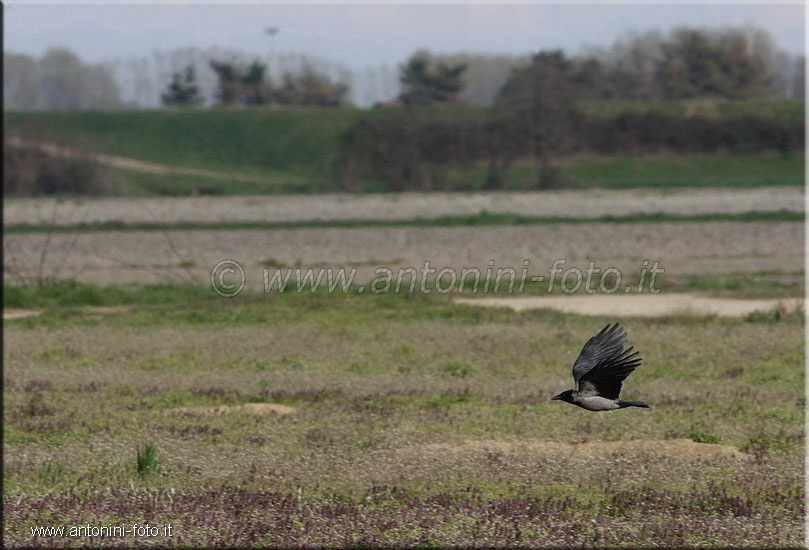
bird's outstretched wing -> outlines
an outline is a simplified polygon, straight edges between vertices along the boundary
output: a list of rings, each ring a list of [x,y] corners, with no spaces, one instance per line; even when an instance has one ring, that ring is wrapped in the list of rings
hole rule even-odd
[[[573,366],[573,375],[578,391],[584,395],[597,395],[612,399],[617,399],[620,393],[623,380],[640,365],[641,359],[638,352],[633,352],[633,348],[623,349],[627,342],[625,334],[621,326],[617,323],[612,326],[608,325],[586,343]]]
[[[573,375],[575,382],[579,382],[585,374],[597,367],[616,354],[622,351],[626,342],[626,336],[622,327],[617,323],[605,327],[597,334],[589,339],[583,347],[573,366]]]

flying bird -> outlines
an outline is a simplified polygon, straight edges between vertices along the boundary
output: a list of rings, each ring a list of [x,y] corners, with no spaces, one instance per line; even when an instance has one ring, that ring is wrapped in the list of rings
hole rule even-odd
[[[631,347],[624,349],[627,341],[625,332],[619,323],[608,325],[586,342],[579,356],[574,363],[572,371],[575,383],[575,389],[567,390],[555,396],[550,400],[561,400],[591,411],[601,411],[632,407],[650,408],[646,403],[639,401],[623,401],[619,399],[622,383],[641,363],[640,354]]]

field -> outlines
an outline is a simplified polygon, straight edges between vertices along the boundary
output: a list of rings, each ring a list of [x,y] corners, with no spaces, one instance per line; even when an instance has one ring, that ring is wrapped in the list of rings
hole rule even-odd
[[[213,545],[532,545],[797,547],[803,543],[804,346],[802,316],[732,319],[676,317],[623,321],[646,362],[625,386],[626,397],[646,399],[653,409],[597,414],[547,400],[570,385],[569,366],[584,340],[614,317],[593,318],[542,311],[517,313],[454,305],[439,295],[250,295],[230,300],[184,299],[178,291],[172,301],[143,303],[103,313],[76,308],[51,308],[43,315],[7,323],[5,334],[4,538],[10,546],[82,544],[83,538],[31,536],[35,526],[172,525],[173,537],[103,539],[108,544]],[[266,402],[285,405],[284,414],[172,409]],[[733,447],[684,448],[682,440]],[[615,446],[562,445],[598,442],[620,442]],[[154,449],[154,459],[144,459],[146,445]]]
[[[627,270],[634,282],[643,259],[658,260],[667,271],[659,283],[664,292],[728,298],[794,298],[803,296],[804,231],[802,190],[787,186],[774,195],[760,189],[685,191],[588,191],[530,194],[277,197],[59,201],[6,201],[5,306],[17,308],[4,333],[4,537],[7,545],[300,546],[423,545],[798,547],[804,541],[804,322],[802,314],[777,309],[731,318],[682,312],[653,317],[588,316],[536,308],[518,312],[465,305],[440,292],[362,293],[356,283],[346,292],[261,293],[261,269],[335,266],[356,267],[363,282],[380,266],[480,266],[522,266],[522,259],[532,259],[532,273],[546,272],[554,258],[583,267],[590,261]],[[623,398],[647,400],[652,409],[593,413],[548,399],[571,385],[570,365],[591,333],[619,319],[645,362],[625,384]],[[212,264],[226,257],[243,263],[248,279],[246,291],[233,299],[220,298],[208,287]],[[32,533],[32,527],[150,525],[158,535],[102,538]],[[548,289],[530,284],[525,293],[541,298]],[[28,277],[26,286],[15,286],[15,273]],[[265,223],[250,230],[226,224]]]
[[[364,113],[354,109],[225,109],[187,112],[5,113],[8,133],[45,144],[88,150],[122,185],[120,196],[7,198],[4,202],[4,542],[9,547],[107,546],[202,547],[512,546],[529,547],[801,547],[805,540],[805,319],[805,203],[803,154],[572,156],[555,160],[572,184],[567,190],[395,194],[373,181],[355,194],[333,193],[340,135]],[[622,399],[647,401],[652,408],[593,413],[549,398],[572,386],[570,368],[584,342],[605,324],[620,321],[645,362],[624,384]],[[645,109],[686,117],[767,116],[795,121],[804,117],[803,102],[686,101],[583,103],[583,111],[608,116]],[[435,270],[510,269],[541,278],[509,291],[507,285],[442,292],[440,276],[392,291],[374,286],[381,268],[421,270],[427,261]],[[565,271],[616,268],[623,277],[614,294],[547,278],[558,259]],[[245,273],[244,290],[233,298],[222,298],[226,272],[211,271],[224,260],[236,261]],[[348,284],[316,289],[306,271],[343,269],[354,277]],[[268,277],[289,274],[287,290],[265,292]],[[531,166],[517,161],[510,177],[524,179]],[[664,269],[651,288],[645,265]],[[432,113],[438,116],[468,116],[469,109]],[[87,530],[107,527],[105,537]]]
[[[357,270],[356,282],[367,282],[375,277],[377,267],[421,269],[428,260],[436,269],[476,267],[484,271],[491,260],[499,267],[521,270],[525,259],[530,259],[530,274],[546,273],[555,259],[566,259],[565,268],[578,266],[583,271],[592,260],[602,269],[615,267],[634,275],[639,274],[643,260],[658,261],[672,282],[699,275],[718,277],[750,277],[768,281],[774,292],[781,281],[790,284],[802,279],[804,232],[800,221],[592,223],[440,227],[385,227],[145,231],[102,231],[56,234],[29,233],[6,236],[6,282],[14,284],[65,276],[90,284],[177,283],[209,284],[212,268],[223,259],[237,260],[246,272],[248,289],[263,289],[263,269],[279,270],[333,267]]]

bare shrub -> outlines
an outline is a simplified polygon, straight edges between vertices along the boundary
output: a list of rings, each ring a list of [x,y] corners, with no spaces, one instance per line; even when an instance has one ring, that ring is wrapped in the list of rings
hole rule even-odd
[[[3,165],[3,193],[7,196],[87,195],[92,196],[115,195],[121,194],[123,187],[119,178],[104,169],[91,153],[61,149],[55,151],[38,146],[34,143],[6,138],[4,142]]]

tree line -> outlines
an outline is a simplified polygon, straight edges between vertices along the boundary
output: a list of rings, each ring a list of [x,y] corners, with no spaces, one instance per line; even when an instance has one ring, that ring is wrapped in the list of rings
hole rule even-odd
[[[213,48],[185,48],[168,52],[155,52],[149,57],[118,59],[96,64],[83,62],[78,56],[66,49],[51,49],[39,58],[23,54],[4,53],[4,108],[10,110],[95,110],[192,107],[199,108],[230,104],[261,105],[270,97],[277,104],[317,104],[319,100],[332,104],[350,103],[350,84],[352,76],[346,67],[322,58],[293,54],[278,55],[279,83],[271,87],[264,77],[266,66],[257,59],[236,50]],[[262,71],[260,81],[252,82],[248,71]],[[388,88],[385,93],[396,93]],[[253,83],[257,89],[249,89]]]
[[[421,55],[403,65],[401,75],[403,108],[363,118],[343,136],[338,170],[342,184],[348,190],[357,190],[366,181],[382,181],[392,190],[461,190],[471,188],[474,169],[484,163],[487,169],[482,189],[502,189],[508,185],[508,171],[520,159],[530,167],[530,187],[543,189],[568,185],[550,159],[554,154],[578,152],[659,152],[692,153],[742,152],[769,150],[785,153],[802,149],[805,143],[803,121],[762,116],[734,115],[720,118],[703,116],[675,116],[652,110],[601,116],[581,111],[578,100],[600,96],[599,90],[581,79],[580,60],[568,59],[561,50],[536,53],[528,64],[513,71],[496,96],[491,107],[483,111],[464,111],[459,99],[466,63],[452,65]],[[687,97],[760,98],[769,80],[759,65],[750,60],[750,51],[735,43],[731,48],[715,50],[716,60],[705,59],[706,52],[700,49],[691,76],[682,80],[670,65],[683,66],[676,56],[663,56],[656,70],[672,75],[670,80],[661,80],[655,88],[665,99]],[[703,43],[692,34],[674,34],[678,41],[671,45],[671,52],[687,51],[692,58],[691,42]],[[437,115],[426,108],[440,104],[458,106]],[[636,93],[649,88],[644,79],[636,80]]]
[[[221,105],[281,105],[335,107],[345,104],[348,87],[345,83],[332,81],[328,76],[317,72],[309,65],[305,65],[299,74],[285,73],[279,83],[270,82],[265,79],[266,65],[256,60],[246,66],[241,66],[235,63],[212,60],[209,64],[217,74],[219,81],[216,97]],[[164,96],[164,103],[169,99],[177,106],[178,96]],[[175,80],[180,76],[175,73]]]
[[[804,57],[789,55],[779,50],[766,32],[749,29],[710,29],[682,27],[664,35],[658,32],[629,33],[608,48],[585,47],[582,53],[568,57],[565,71],[578,96],[583,99],[682,99],[710,96],[736,99],[757,98],[804,98]],[[473,104],[490,107],[514,69],[525,67],[531,63],[531,55],[513,58],[475,54],[440,55],[421,50],[414,54],[429,63],[452,66],[465,65],[467,70],[462,77],[464,89],[460,97]]]
[[[630,33],[607,48],[585,47],[580,54],[567,58],[566,74],[581,99],[672,99],[708,96],[735,98],[767,97],[776,98],[802,98],[804,94],[804,56],[791,56],[778,50],[766,32],[749,29],[722,29],[680,28],[665,35],[658,32]],[[257,59],[241,52],[217,49],[187,48],[170,52],[157,52],[150,58],[117,59],[101,64],[86,63],[68,50],[51,50],[38,59],[24,54],[4,53],[4,107],[17,110],[48,110],[177,107],[176,101],[163,102],[164,95],[180,94],[174,98],[184,105],[184,92],[198,98],[190,106],[208,106],[222,103],[241,84],[232,82],[223,89],[222,77],[210,62],[229,64],[235,71],[248,69]],[[352,102],[364,106],[395,98],[409,86],[400,79],[404,71],[414,73],[426,66],[467,67],[455,76],[457,91],[444,91],[463,103],[491,107],[513,71],[531,64],[531,56],[469,54],[439,55],[419,50],[397,71],[389,66],[353,71],[337,63],[315,57],[286,54],[279,55],[280,74],[287,74],[269,90],[265,81],[263,90],[246,92],[263,103],[313,104],[312,96],[322,94],[343,103]]]

